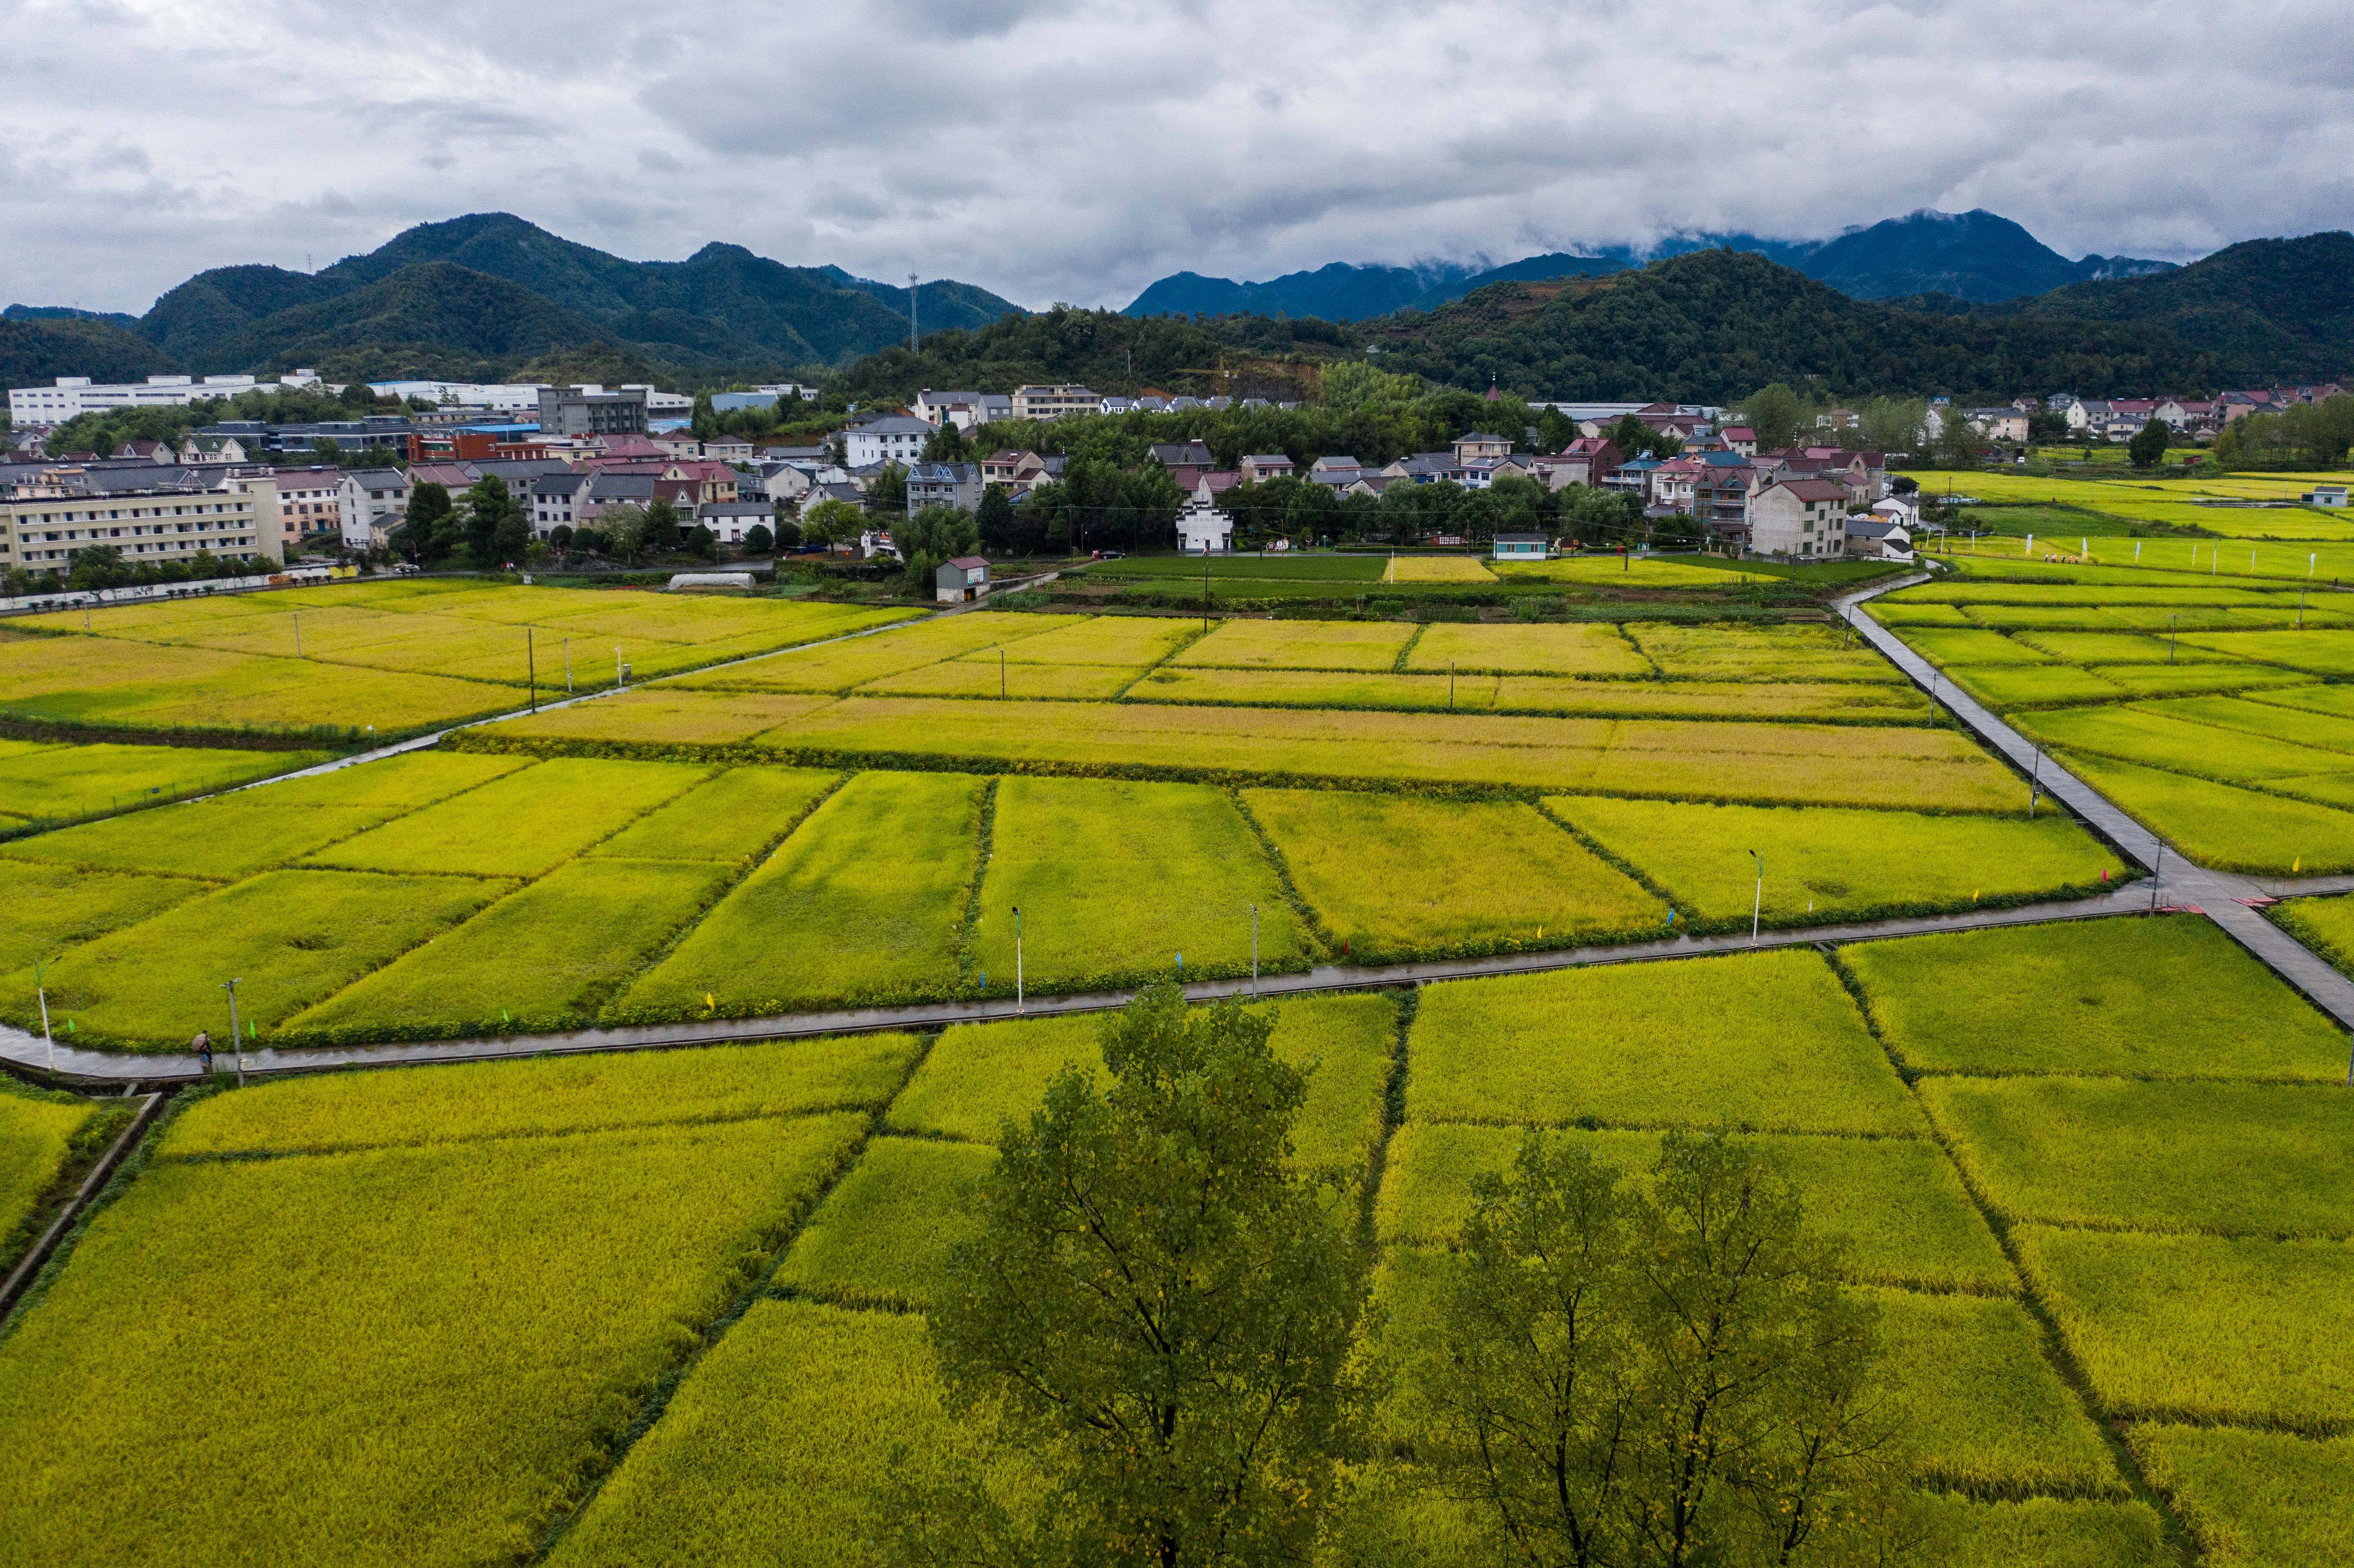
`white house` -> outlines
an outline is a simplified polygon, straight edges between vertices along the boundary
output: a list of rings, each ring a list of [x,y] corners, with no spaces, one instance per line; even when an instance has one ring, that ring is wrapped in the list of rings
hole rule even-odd
[[[855,470],[884,463],[910,465],[918,461],[926,442],[935,434],[934,428],[924,420],[907,416],[882,416],[848,428],[843,432],[848,468]]]
[[[404,520],[410,492],[408,477],[394,469],[352,470],[344,475],[338,494],[338,522],[345,546],[360,550],[385,546],[389,531]]]
[[[2318,507],[2347,507],[2349,503],[2349,491],[2347,485],[2320,485],[2302,497],[2307,504]]]
[[[1235,524],[1231,516],[1211,505],[1195,501],[1180,512],[1176,520],[1181,552],[1206,554],[1231,550]]]
[[[1845,553],[1849,557],[1909,562],[1915,559],[1910,532],[1902,521],[1886,514],[1850,515],[1846,521]]]
[[[1498,562],[1517,561],[1543,561],[1550,554],[1548,536],[1543,535],[1499,534],[1493,539],[1492,558]]]

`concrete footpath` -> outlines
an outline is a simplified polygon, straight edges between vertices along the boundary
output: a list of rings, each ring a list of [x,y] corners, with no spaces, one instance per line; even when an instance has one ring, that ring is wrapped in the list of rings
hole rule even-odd
[[[1905,577],[1833,601],[1839,613],[1947,711],[2132,861],[2157,875],[2160,897],[2173,906],[2196,908],[2346,1028],[2354,1029],[2354,982],[2259,913],[2263,906],[2287,894],[2338,891],[2347,878],[2287,879],[2253,877],[2204,868],[2190,861],[1943,676],[1938,670],[1861,609],[1869,599],[1929,579],[1925,574]]]
[[[1135,996],[1133,989],[1084,993],[1005,997],[665,1024],[590,1029],[568,1033],[326,1048],[267,1049],[216,1053],[214,1071],[281,1075],[330,1069],[487,1060],[545,1054],[648,1049],[983,1022],[1117,1009]],[[2135,884],[2113,893],[2081,899],[1931,916],[1761,931],[1754,943],[1749,932],[1663,938],[1644,942],[1375,966],[1324,965],[1303,971],[1192,982],[1183,987],[1190,999],[1206,1001],[1236,995],[1281,996],[1535,973],[1593,965],[1673,959],[1762,948],[1825,945],[2141,912],[2151,906],[2146,885]],[[150,1086],[199,1079],[198,1060],[185,1053],[133,1054],[84,1049],[0,1027],[0,1057],[78,1085]]]

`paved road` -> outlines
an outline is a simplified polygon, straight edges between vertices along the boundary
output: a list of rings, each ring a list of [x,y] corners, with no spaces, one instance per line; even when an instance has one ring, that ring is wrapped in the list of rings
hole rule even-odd
[[[1898,579],[1834,601],[1843,618],[1988,746],[1999,752],[2137,864],[2157,873],[2161,899],[2178,906],[2196,907],[2340,1023],[2354,1030],[2354,982],[2258,912],[2262,904],[2288,892],[2334,891],[2342,878],[2300,881],[2247,876],[2199,866],[2060,765],[1984,706],[1944,679],[1940,672],[1861,609],[1871,598],[1926,580],[1925,574]]]
[[[1136,993],[1125,991],[1028,997],[1019,1012],[1013,999],[998,998],[660,1025],[583,1030],[567,1033],[333,1048],[249,1051],[245,1056],[246,1072],[280,1075],[333,1068],[482,1060],[547,1054],[642,1049],[895,1029],[919,1029],[1118,1008]],[[1762,931],[1754,945],[1748,932],[1667,938],[1646,942],[1380,966],[1328,965],[1296,973],[1188,983],[1187,995],[1201,1001],[1255,991],[1267,997],[1532,973],[1591,965],[1680,959],[1766,948],[1787,948],[2134,913],[2150,905],[2145,887],[2137,884],[2115,893],[2081,899],[1936,916]],[[184,1054],[134,1055],[81,1049],[0,1026],[0,1056],[79,1082],[153,1085],[198,1077],[196,1058]],[[215,1056],[216,1072],[234,1070],[238,1059],[225,1049]]]

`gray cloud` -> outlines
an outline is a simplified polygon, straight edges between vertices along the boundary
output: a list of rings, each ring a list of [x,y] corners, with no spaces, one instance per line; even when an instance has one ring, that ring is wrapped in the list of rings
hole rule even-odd
[[[617,0],[454,8],[421,28],[408,16],[308,0],[0,0],[10,51],[0,66],[0,297],[136,311],[196,270],[243,261],[323,265],[419,222],[501,208],[620,255],[672,260],[719,238],[800,265],[835,262],[869,276],[954,275],[1023,301],[1121,304],[1151,278],[1180,269],[1256,278],[1328,261],[1495,259],[1717,228],[1819,236],[1926,206],[2001,211],[2062,250],[2188,257],[2239,238],[2354,224],[2354,52],[2337,0],[2277,0],[2254,10],[2163,0],[1692,0],[1670,9],[1621,0],[1339,0],[1308,8],[1243,0],[856,1],[764,24],[699,0],[652,11]]]

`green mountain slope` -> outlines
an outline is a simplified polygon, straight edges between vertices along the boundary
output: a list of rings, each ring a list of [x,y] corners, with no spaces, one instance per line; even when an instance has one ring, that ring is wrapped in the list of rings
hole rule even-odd
[[[23,387],[49,385],[58,376],[84,376],[101,382],[140,382],[149,375],[175,373],[183,368],[173,357],[143,338],[111,323],[86,319],[0,319],[0,386]]]
[[[260,266],[217,269],[198,275],[164,296],[138,326],[143,336],[175,356],[207,370],[274,370],[300,364],[371,365],[382,375],[443,375],[460,362],[493,376],[520,368],[506,344],[519,329],[545,353],[549,331],[575,334],[555,347],[558,357],[618,349],[633,361],[675,372],[751,366],[777,369],[843,360],[897,341],[906,333],[906,290],[855,278],[837,268],[790,268],[734,245],[710,244],[684,262],[634,262],[562,238],[510,214],[493,213],[417,226],[367,255],[346,258],[312,275]],[[404,297],[389,313],[384,297],[358,297],[424,266],[453,267],[528,294],[539,306],[502,292],[493,302],[471,282],[462,297],[493,305],[479,332],[469,333],[462,319]],[[923,285],[925,327],[979,326],[1021,309],[975,286],[945,280]],[[428,359],[402,362],[400,345],[429,353]]]
[[[1574,399],[1669,398],[1724,403],[1771,381],[1816,380],[1835,397],[2073,387],[2089,396],[2116,395],[2154,386],[2204,386],[2216,372],[2213,358],[2158,324],[2023,315],[1936,315],[1858,301],[1756,255],[1712,249],[1600,279],[1494,285],[1435,312],[1361,325],[1382,344],[1384,368],[1414,370],[1443,384],[1483,388],[1490,376],[1529,396]]]
[[[224,356],[239,365],[313,365],[334,379],[419,375],[472,378],[501,366],[601,344],[608,336],[597,323],[513,282],[447,262],[414,264],[335,298],[277,312],[248,325],[222,347]]]

